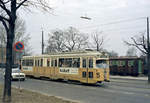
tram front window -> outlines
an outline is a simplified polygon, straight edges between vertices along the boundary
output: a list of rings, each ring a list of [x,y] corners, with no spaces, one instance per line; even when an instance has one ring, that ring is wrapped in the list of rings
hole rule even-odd
[[[108,65],[106,60],[96,60],[96,68],[103,68],[101,69],[109,68],[109,65]]]

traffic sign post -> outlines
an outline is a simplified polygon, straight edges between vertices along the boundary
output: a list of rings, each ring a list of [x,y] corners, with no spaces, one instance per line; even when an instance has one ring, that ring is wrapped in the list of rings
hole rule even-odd
[[[19,63],[20,61],[19,69],[21,69],[20,66],[21,68],[20,64],[21,66],[21,53],[24,48],[24,46],[22,42],[19,41],[14,44],[14,49],[16,52],[20,52],[19,55]],[[21,93],[21,88],[20,75],[20,70],[19,73],[19,89]]]
[[[24,46],[22,42],[18,41],[18,42],[14,44],[14,50],[18,52],[22,52],[22,51],[24,48]]]

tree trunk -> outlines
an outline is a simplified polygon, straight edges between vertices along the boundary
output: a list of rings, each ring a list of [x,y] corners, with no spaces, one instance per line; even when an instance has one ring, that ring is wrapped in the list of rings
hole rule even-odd
[[[14,33],[14,25],[15,27],[14,23],[10,24],[9,25],[9,31],[7,35],[7,39],[6,54],[6,63],[5,76],[4,91],[3,97],[3,101],[4,103],[7,102],[11,102],[11,77],[12,69],[13,59],[12,55],[13,57],[12,52],[13,47]]]
[[[6,103],[6,102],[9,103],[11,102],[11,75],[12,71],[13,57],[13,43],[15,35],[14,32],[15,28],[16,12],[16,0],[12,0],[11,3],[11,12],[8,25],[9,25],[9,30],[5,32],[7,32],[7,38],[6,53],[6,63],[5,76],[4,87],[3,98],[3,102]]]

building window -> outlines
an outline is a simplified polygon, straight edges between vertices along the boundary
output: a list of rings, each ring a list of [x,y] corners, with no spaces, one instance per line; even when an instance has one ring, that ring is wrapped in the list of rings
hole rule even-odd
[[[120,61],[120,66],[124,66],[125,65],[125,61]]]
[[[129,60],[128,63],[129,68],[130,67],[134,65],[134,61],[133,60]]]

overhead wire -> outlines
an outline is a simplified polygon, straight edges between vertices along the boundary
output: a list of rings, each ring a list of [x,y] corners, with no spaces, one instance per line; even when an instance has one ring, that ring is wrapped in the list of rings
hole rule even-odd
[[[121,23],[134,21],[144,19],[146,20],[146,17],[140,17],[136,18],[128,19],[116,21],[107,23],[97,25],[84,27],[80,28],[81,29],[85,29],[83,28],[87,29],[85,28],[90,28],[102,26],[110,25],[117,24]]]

